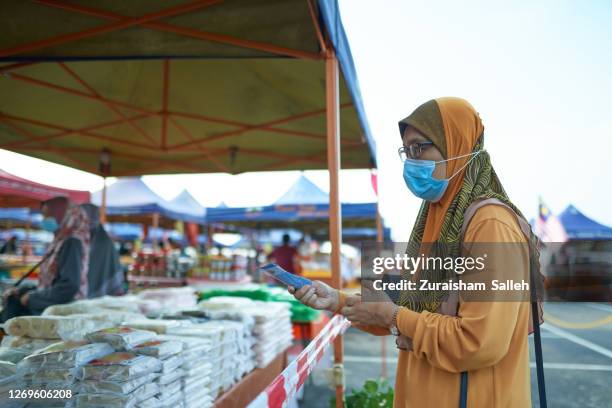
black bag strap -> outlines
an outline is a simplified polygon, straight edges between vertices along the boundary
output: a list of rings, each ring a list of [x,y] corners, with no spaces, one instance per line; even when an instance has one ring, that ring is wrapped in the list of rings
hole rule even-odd
[[[459,408],[467,408],[467,403],[468,381],[468,375],[467,371],[465,371],[460,373],[460,393]]]
[[[543,358],[540,332],[539,307],[534,276],[530,272],[530,284],[533,292],[531,302],[531,313],[533,321],[534,339],[536,362],[536,369],[540,408],[547,408],[543,362]],[[494,204],[504,206],[514,213],[512,209],[504,203],[497,199],[493,198],[474,202],[466,209],[461,232],[461,240],[462,240],[471,219],[477,210],[485,205]],[[459,408],[467,408],[467,387],[468,377],[467,372],[462,372],[460,382],[460,397]],[[521,229],[529,240],[529,226],[521,217],[516,217]]]
[[[53,252],[54,251],[49,251],[51,252],[46,253],[42,259],[32,267],[31,268],[28,272],[18,279],[18,281],[14,283],[13,287],[17,287],[26,279],[38,268],[50,257]]]
[[[547,408],[544,371],[541,339],[539,319],[539,307],[538,303],[535,282],[532,274],[530,278],[533,295],[531,301],[534,336],[534,343],[536,362],[536,369],[540,407],[543,408]]]

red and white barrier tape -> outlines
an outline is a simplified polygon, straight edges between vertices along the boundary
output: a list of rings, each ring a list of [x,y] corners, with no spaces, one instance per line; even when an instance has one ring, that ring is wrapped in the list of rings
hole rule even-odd
[[[289,400],[296,394],[319,361],[322,357],[325,351],[337,336],[342,333],[350,326],[350,322],[345,318],[339,315],[335,315],[323,329],[310,343],[257,398],[252,401],[247,408],[279,408],[284,407]]]

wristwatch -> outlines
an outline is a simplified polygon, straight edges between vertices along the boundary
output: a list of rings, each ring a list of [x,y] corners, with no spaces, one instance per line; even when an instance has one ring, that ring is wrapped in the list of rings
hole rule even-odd
[[[391,325],[389,328],[391,334],[395,336],[399,336],[400,335],[399,331],[397,327],[397,316],[399,311],[399,307],[396,305],[392,316]]]

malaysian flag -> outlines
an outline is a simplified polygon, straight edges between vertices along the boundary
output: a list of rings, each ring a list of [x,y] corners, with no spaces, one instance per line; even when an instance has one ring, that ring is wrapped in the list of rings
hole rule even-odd
[[[557,218],[540,198],[539,201],[539,208],[537,220],[536,219],[534,232],[542,242],[567,242],[568,237],[564,228],[558,217]]]

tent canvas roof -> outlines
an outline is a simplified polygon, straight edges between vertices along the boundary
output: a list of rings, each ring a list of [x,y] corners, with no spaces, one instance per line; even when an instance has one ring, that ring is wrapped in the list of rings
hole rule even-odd
[[[205,207],[202,206],[187,190],[183,190],[182,192],[169,202],[171,208],[179,212],[192,215],[195,217],[203,218],[205,215]]]
[[[99,174],[100,151],[110,150],[112,176],[215,172],[239,173],[249,171],[327,168],[326,154],[325,39],[332,41],[342,71],[339,85],[342,168],[367,168],[375,166],[375,144],[367,123],[352,58],[336,1],[276,0],[231,0],[223,1],[154,0],[122,2],[103,0],[88,5],[58,1],[27,2],[10,0],[0,3],[0,23],[6,34],[0,37],[0,92],[7,97],[0,99],[0,147]]]
[[[559,218],[570,239],[612,239],[612,228],[599,223],[586,216],[573,205],[569,205],[560,215]]]
[[[0,207],[14,207],[12,208],[25,207],[39,209],[41,202],[57,196],[64,196],[78,204],[90,202],[90,193],[85,191],[65,189],[51,186],[39,183],[19,177],[2,170],[0,170]]]
[[[273,228],[286,227],[299,228],[311,230],[319,229],[327,224],[329,216],[329,199],[327,194],[301,174],[297,181],[272,205],[255,207],[224,207],[208,208],[206,218],[209,223],[222,223],[236,226],[260,228]],[[341,203],[343,225],[349,227],[375,227],[377,207],[376,203]]]
[[[327,204],[329,201],[329,195],[323,191],[310,180],[303,175],[301,175],[298,179],[275,203],[276,205],[299,204]]]
[[[127,178],[121,178],[107,188],[107,216],[110,222],[133,222],[151,225],[153,214],[157,213],[160,217],[160,224],[166,226],[172,225],[176,220],[194,222],[202,224],[204,221],[203,216],[195,215],[183,208],[179,208],[175,205],[169,203],[150,189],[139,177],[129,177]],[[101,205],[101,191],[92,193],[92,202],[97,205]]]

